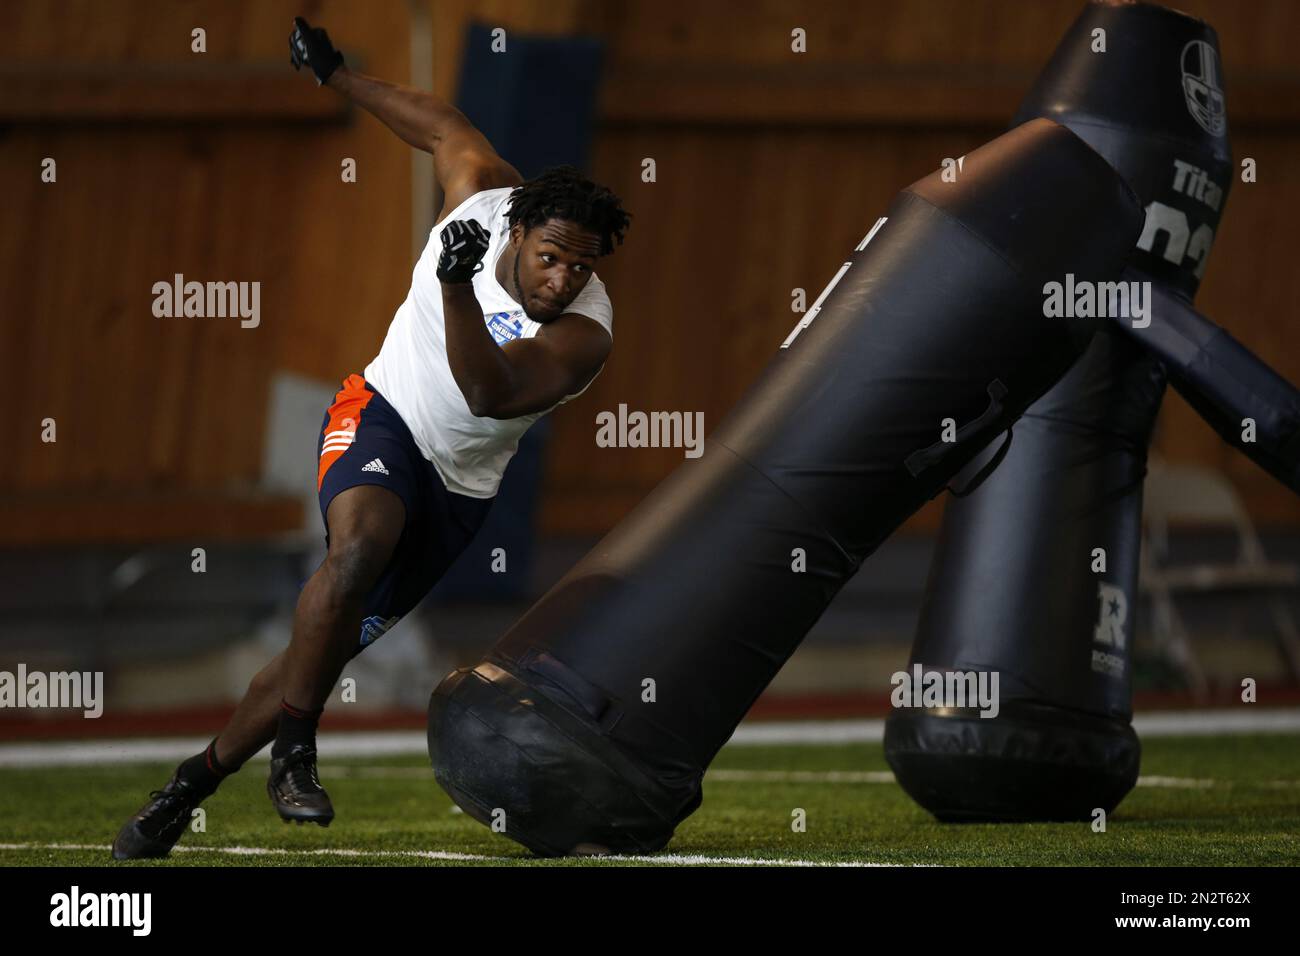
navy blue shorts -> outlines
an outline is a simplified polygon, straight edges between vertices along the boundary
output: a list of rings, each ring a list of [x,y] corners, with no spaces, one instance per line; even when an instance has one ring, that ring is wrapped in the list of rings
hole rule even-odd
[[[374,484],[398,493],[406,508],[406,521],[392,558],[366,599],[359,642],[353,657],[382,635],[422,600],[473,538],[486,517],[493,499],[473,498],[448,491],[433,465],[421,454],[408,427],[390,404],[360,374],[350,374],[325,414],[318,442],[318,499],[329,545],[328,507],[335,496],[350,487]]]

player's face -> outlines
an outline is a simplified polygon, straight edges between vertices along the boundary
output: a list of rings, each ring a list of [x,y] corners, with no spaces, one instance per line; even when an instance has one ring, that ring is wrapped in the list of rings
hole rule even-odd
[[[552,219],[524,234],[521,226],[515,225],[512,239],[518,250],[514,271],[514,293],[529,317],[538,322],[548,322],[562,315],[589,280],[600,252],[601,240],[597,234],[566,220]]]

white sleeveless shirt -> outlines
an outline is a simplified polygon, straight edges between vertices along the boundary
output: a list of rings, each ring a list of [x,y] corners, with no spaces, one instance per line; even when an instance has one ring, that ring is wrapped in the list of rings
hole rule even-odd
[[[543,324],[533,321],[496,280],[496,265],[509,240],[508,208],[511,186],[477,192],[436,225],[414,270],[410,292],[396,313],[378,355],[365,369],[363,375],[396,410],[410,430],[421,453],[434,465],[449,491],[476,498],[491,498],[496,494],[505,469],[526,429],[554,408],[582,394],[591,383],[547,409],[508,420],[474,416],[452,374],[447,355],[441,285],[435,273],[442,246],[439,232],[451,220],[475,219],[482,224],[491,236],[483,268],[472,280],[474,293],[484,313],[484,322],[499,346],[511,340],[535,336]],[[612,307],[602,281],[594,272],[580,293],[565,311],[584,315],[598,322],[612,338]]]

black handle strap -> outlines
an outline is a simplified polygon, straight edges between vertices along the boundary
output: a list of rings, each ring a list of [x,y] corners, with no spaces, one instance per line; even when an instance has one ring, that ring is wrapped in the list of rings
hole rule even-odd
[[[1004,408],[1003,401],[1008,393],[1006,386],[997,378],[987,385],[989,404],[985,411],[975,419],[957,429],[954,440],[950,442],[940,441],[909,455],[905,461],[906,468],[913,477],[917,477],[940,462],[971,438],[980,434],[1000,419]],[[1009,438],[995,458],[989,473],[1005,454],[1009,443]],[[971,487],[964,493],[968,494],[975,489]]]
[[[523,668],[542,679],[543,685],[539,689],[546,691],[548,685],[562,692],[605,732],[609,731],[621,716],[621,709],[604,692],[548,653],[534,649],[527,652],[520,663]],[[557,699],[553,694],[547,694],[563,706],[565,701]]]
[[[1008,429],[1004,434],[1004,439],[996,451],[988,460],[969,480],[963,483],[949,483],[948,490],[956,497],[966,497],[972,493],[988,478],[1004,459],[1010,448],[1013,435],[1012,429]]]

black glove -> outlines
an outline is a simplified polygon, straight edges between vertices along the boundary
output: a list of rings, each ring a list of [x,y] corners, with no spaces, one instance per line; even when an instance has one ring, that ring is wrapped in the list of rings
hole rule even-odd
[[[295,28],[289,39],[291,55],[291,63],[297,71],[305,64],[315,75],[319,86],[323,85],[338,67],[344,64],[343,56],[335,49],[324,28],[312,28],[306,20],[300,17],[294,17]]]
[[[472,281],[473,276],[483,268],[483,259],[488,249],[490,238],[486,229],[476,220],[456,220],[447,224],[441,232],[442,249],[438,262],[436,273],[441,282],[454,283],[464,283]]]

